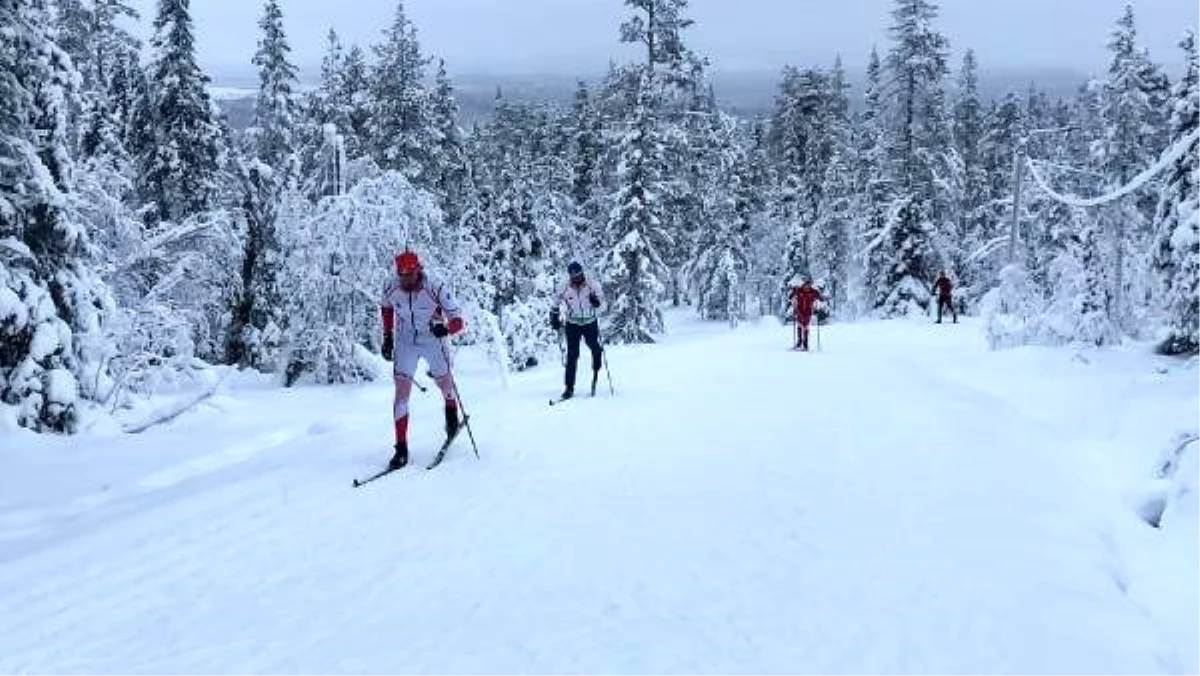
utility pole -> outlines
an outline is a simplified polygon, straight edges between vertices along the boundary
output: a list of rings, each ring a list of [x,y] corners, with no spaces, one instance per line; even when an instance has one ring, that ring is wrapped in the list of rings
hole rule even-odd
[[[1019,235],[1020,208],[1024,149],[1031,137],[1038,134],[1062,132],[1076,129],[1075,124],[1063,127],[1031,130],[1025,134],[1019,137],[1013,148],[1013,161],[1012,178],[1013,186],[1012,209],[1008,246],[1008,259],[1009,265],[1015,263],[1017,258],[1017,246]]]
[[[1013,187],[1012,210],[1008,246],[1007,258],[1010,265],[1016,263],[1016,248],[1019,232],[1020,204],[1021,196],[1023,148],[1029,137],[1023,135],[1014,145],[1013,153],[1012,180]]]

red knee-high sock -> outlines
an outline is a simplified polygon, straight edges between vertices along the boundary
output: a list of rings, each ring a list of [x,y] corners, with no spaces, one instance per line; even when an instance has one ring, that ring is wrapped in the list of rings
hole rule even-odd
[[[396,443],[406,443],[407,432],[409,417],[410,416],[406,415],[399,418],[395,419],[394,423]]]

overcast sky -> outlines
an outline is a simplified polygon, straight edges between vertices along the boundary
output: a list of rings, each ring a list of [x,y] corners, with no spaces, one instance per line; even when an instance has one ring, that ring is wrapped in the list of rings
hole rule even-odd
[[[618,24],[630,14],[622,0],[404,0],[405,10],[417,29],[423,53],[445,59],[451,74],[483,71],[585,74],[602,71],[610,58],[625,58],[618,40]],[[685,38],[693,49],[708,57],[716,70],[778,69],[783,65],[828,65],[839,52],[848,66],[862,66],[873,43],[887,49],[886,30],[894,0],[690,0],[689,11],[696,24]],[[975,48],[981,67],[1066,67],[1097,75],[1107,66],[1105,43],[1127,0],[941,0],[938,27],[950,39],[954,69],[966,47]],[[328,28],[335,28],[345,44],[373,45],[393,19],[397,0],[281,0],[293,62],[304,67],[320,63]],[[262,0],[191,0],[201,63],[214,69],[249,66],[259,35]],[[1197,0],[1133,0],[1140,42],[1174,73],[1182,61],[1176,45],[1184,30],[1200,21]],[[157,0],[129,0],[142,13],[143,37],[148,36]]]

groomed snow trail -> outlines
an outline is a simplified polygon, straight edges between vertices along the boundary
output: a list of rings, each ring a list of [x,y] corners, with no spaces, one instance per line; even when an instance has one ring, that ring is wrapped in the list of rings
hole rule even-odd
[[[1073,471],[1074,428],[972,378],[991,363],[976,326],[865,323],[822,327],[823,352],[788,352],[788,328],[766,321],[725,332],[685,322],[659,346],[611,349],[614,398],[602,372],[597,396],[546,407],[561,385],[558,363],[512,377],[506,392],[484,364],[464,354],[459,377],[482,460],[474,459],[464,433],[444,465],[429,474],[420,469],[436,447],[440,417],[436,396],[414,394],[413,468],[354,490],[350,479],[368,474],[389,455],[389,386],[233,391],[205,410],[133,439],[97,439],[146,453],[161,445],[171,462],[138,477],[96,467],[98,488],[61,505],[27,504],[0,522],[0,672],[705,673],[1152,673],[1179,670],[1176,657],[1123,589],[1123,573]],[[100,447],[67,471],[86,477],[105,456]]]

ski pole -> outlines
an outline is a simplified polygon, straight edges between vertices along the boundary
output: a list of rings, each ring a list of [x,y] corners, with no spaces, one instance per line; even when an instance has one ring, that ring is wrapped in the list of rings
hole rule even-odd
[[[453,370],[452,364],[446,347],[445,338],[439,339],[439,344],[448,368],[447,372],[450,377],[452,387],[457,405],[463,416],[463,424],[467,431],[476,458],[479,459],[479,455],[476,443],[469,422],[469,415],[465,409]]]
[[[615,391],[613,387],[607,356],[607,345],[601,345],[602,362],[605,368],[606,376],[610,389],[610,396],[615,396]]]

